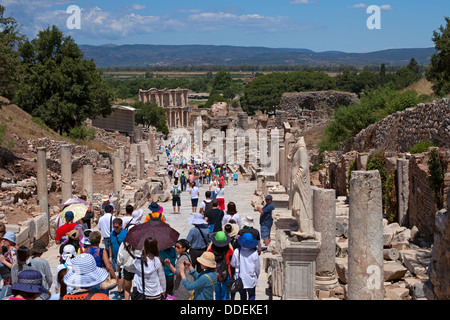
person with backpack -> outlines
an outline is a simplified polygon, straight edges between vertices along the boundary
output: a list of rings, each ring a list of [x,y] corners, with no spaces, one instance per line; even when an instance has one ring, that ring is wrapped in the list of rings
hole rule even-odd
[[[218,199],[215,199],[211,201],[212,208],[206,211],[204,215],[205,219],[205,221],[209,224],[211,233],[221,231],[222,229],[222,221],[225,214],[224,211],[219,208],[219,203]]]
[[[164,215],[162,213],[162,209],[164,209],[155,202],[152,202],[148,207],[148,209],[152,212],[148,214],[145,219],[144,222],[153,221],[159,221],[166,222]]]
[[[227,286],[231,278],[231,274],[230,261],[233,254],[233,249],[230,243],[231,237],[223,231],[219,231],[212,235],[210,244],[207,250],[213,253],[215,257],[216,265],[217,282],[215,288],[215,300],[230,300],[230,295]]]
[[[187,182],[187,177],[184,171],[182,171],[182,173],[180,175],[180,181],[181,187],[181,191],[185,191],[186,190]]]
[[[174,182],[174,185],[172,186],[170,191],[172,195],[172,199],[173,211],[175,214],[181,214],[181,209],[180,211],[181,205],[181,198],[180,196],[182,192],[180,189],[182,189],[178,186],[178,182],[176,179]],[[178,211],[176,210],[176,206],[178,206]]]
[[[199,207],[199,213],[205,214],[206,212],[207,211],[213,208],[211,196],[211,191],[206,191],[205,194],[205,200],[203,200]]]

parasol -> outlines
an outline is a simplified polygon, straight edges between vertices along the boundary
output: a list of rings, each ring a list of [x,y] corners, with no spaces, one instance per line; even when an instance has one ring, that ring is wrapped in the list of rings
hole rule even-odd
[[[67,222],[65,218],[65,213],[68,211],[72,211],[74,215],[74,217],[73,221],[75,222],[85,217],[86,213],[89,207],[82,203],[75,203],[77,204],[72,204],[65,208],[60,214],[62,221]]]
[[[139,250],[143,249],[144,242],[148,237],[152,237],[158,241],[158,250],[160,251],[171,247],[175,245],[178,238],[180,234],[168,224],[160,221],[149,221],[142,224],[137,225],[130,229],[125,237],[124,242],[128,242],[133,248]]]
[[[62,209],[69,205],[81,203],[87,205],[85,206],[89,206],[89,203],[86,201],[80,198],[70,198],[62,204],[59,205],[60,209]]]

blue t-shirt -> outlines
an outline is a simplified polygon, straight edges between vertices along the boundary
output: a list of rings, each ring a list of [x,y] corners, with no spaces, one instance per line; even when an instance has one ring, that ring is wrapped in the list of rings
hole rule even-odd
[[[120,245],[124,240],[128,232],[129,231],[123,228],[122,229],[118,235],[115,230],[112,231],[110,237],[110,243],[112,247],[113,256],[113,260],[116,260],[117,258]]]
[[[168,259],[169,259],[173,266],[174,264],[175,266],[177,255],[177,254],[174,247],[172,247],[170,248],[165,250],[161,250],[159,253],[163,261],[167,258]],[[164,271],[166,276],[169,276],[173,274],[171,271],[169,266],[165,264],[164,265]]]
[[[238,173],[236,172],[235,171],[234,175],[233,175],[235,180],[239,179],[238,178]]]
[[[267,204],[262,208],[263,214],[261,214],[260,219],[260,224],[267,223],[267,224],[272,223],[273,223],[272,211],[275,209],[273,202],[271,202]]]

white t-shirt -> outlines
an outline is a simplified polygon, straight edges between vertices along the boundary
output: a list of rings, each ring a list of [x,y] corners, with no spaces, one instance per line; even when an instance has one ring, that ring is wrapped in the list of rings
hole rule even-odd
[[[209,203],[213,200],[209,199],[210,200],[204,199],[206,200],[202,201],[199,207],[200,210],[201,208],[200,212],[204,213],[205,212],[205,208],[206,206],[205,202],[208,203]]]
[[[216,198],[224,198],[224,194],[225,192],[224,188],[218,188],[215,190],[216,196]]]
[[[100,230],[101,234],[103,238],[108,238],[110,237],[110,233],[113,228],[112,227],[112,221],[114,218],[110,213],[106,213],[101,217],[99,218],[98,227]],[[111,219],[112,216],[112,220]]]
[[[195,186],[190,189],[191,199],[195,199],[199,197],[199,188]]]

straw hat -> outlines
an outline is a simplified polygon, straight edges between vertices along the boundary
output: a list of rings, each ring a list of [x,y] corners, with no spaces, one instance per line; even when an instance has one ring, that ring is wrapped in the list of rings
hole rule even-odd
[[[215,268],[216,266],[215,256],[214,253],[207,251],[208,252],[204,252],[201,256],[197,258],[198,263],[199,263],[209,268]]]
[[[64,282],[67,286],[82,288],[87,288],[92,287],[103,282],[107,279],[109,274],[107,270],[102,268],[97,267],[94,257],[91,254],[83,253],[76,256],[72,261],[72,267],[63,278]]]
[[[226,223],[222,228],[222,230],[226,233],[231,237],[233,237],[237,235],[239,231],[239,226],[235,223]],[[227,232],[227,230],[230,230],[230,232]]]

